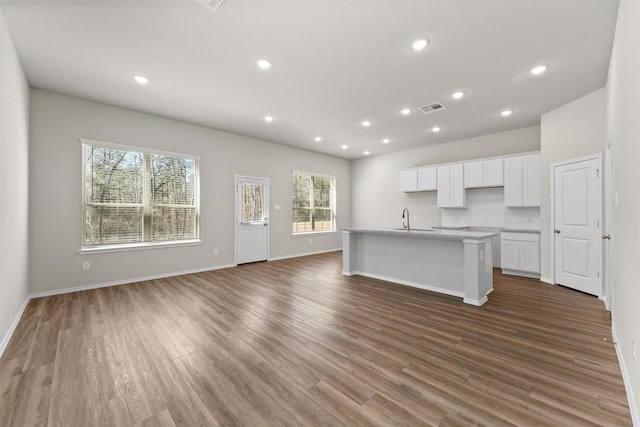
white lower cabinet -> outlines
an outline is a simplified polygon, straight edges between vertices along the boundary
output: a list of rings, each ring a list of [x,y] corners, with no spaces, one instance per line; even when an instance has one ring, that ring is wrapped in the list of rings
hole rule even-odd
[[[528,277],[540,278],[539,253],[539,233],[511,232],[501,232],[501,265],[503,273]]]

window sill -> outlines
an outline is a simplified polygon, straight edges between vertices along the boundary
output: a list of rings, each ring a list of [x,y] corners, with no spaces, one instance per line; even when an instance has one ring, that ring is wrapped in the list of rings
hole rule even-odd
[[[170,241],[166,242],[150,242],[129,244],[107,245],[96,247],[85,248],[78,250],[78,253],[82,255],[107,253],[120,252],[134,251],[152,249],[157,249],[173,247],[194,246],[202,244],[200,239],[195,239],[193,240]]]
[[[319,231],[310,231],[298,232],[292,233],[292,237],[301,236],[315,235],[322,234],[333,234],[337,233],[337,230],[321,230]]]

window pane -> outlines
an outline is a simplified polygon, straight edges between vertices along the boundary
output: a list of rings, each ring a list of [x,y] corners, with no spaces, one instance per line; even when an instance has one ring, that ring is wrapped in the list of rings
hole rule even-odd
[[[134,243],[143,241],[143,211],[142,207],[130,207],[98,206],[86,204],[85,209],[84,246],[123,243]]]
[[[143,154],[119,150],[109,148],[91,147],[85,146],[85,202],[92,203],[142,203],[142,189],[143,185],[142,172]]]
[[[305,175],[293,172],[293,208],[304,207],[310,207],[310,199],[311,179],[309,175]]]
[[[196,161],[192,159],[175,158],[159,155],[151,155],[151,204],[164,204],[195,205],[195,196],[196,184],[195,179],[196,169],[195,165]]]
[[[331,207],[331,183],[332,179],[324,177],[312,177],[313,182],[314,194],[314,207],[324,207],[328,208]]]
[[[293,232],[312,231],[311,222],[311,210],[307,208],[293,208]]]
[[[331,209],[320,209],[316,208],[314,211],[314,229],[319,231],[324,230],[332,230],[335,228],[333,220],[333,213]]]
[[[152,208],[152,214],[151,218],[152,224],[151,241],[161,241],[180,240],[197,238],[196,217],[196,208],[191,208],[156,206]]]
[[[257,184],[243,183],[242,192],[242,222],[261,221],[264,219],[264,184]]]

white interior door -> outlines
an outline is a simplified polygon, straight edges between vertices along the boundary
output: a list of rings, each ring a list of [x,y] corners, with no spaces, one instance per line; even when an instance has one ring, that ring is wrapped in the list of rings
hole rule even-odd
[[[601,232],[602,198],[601,159],[598,157],[590,159],[554,166],[554,247],[555,279],[556,283],[587,293],[602,296],[602,247]]]
[[[267,260],[268,256],[269,228],[268,217],[268,207],[269,183],[268,179],[237,176],[236,182],[236,263],[240,264]]]

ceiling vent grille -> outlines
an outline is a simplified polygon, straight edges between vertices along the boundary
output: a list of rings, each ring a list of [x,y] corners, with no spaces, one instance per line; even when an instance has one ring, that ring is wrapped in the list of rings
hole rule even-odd
[[[420,107],[420,110],[424,112],[426,114],[446,109],[446,108],[443,104],[439,102],[436,102],[431,104]]]
[[[224,0],[195,0],[198,2],[211,9],[215,12],[217,12],[220,8],[224,2]]]

